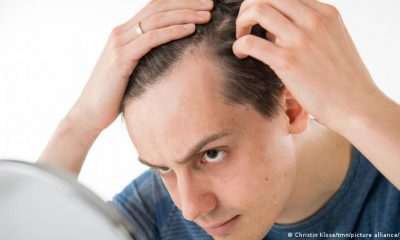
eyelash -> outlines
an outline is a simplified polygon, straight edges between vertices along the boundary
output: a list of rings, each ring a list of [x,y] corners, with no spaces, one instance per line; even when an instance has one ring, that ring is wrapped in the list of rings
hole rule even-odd
[[[155,173],[161,176],[165,176],[169,174],[172,170],[169,168],[151,168]],[[226,154],[226,151],[222,149],[217,148],[219,149],[213,148],[215,149],[209,149],[198,154],[198,156],[201,156],[201,162],[204,163],[203,160],[205,154],[211,151],[217,151],[218,153],[222,152],[223,153],[223,157],[221,158],[224,158]],[[168,169],[163,171],[167,171],[168,172],[163,172],[162,173],[163,169]],[[224,160],[223,159],[221,160],[214,163],[217,163]],[[212,164],[212,162],[207,162],[210,164]]]

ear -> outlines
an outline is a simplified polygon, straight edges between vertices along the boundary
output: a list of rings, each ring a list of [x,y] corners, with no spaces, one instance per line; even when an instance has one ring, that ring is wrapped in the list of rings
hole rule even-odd
[[[289,133],[295,134],[299,134],[306,130],[308,126],[309,118],[309,114],[299,103],[287,89],[284,89],[283,92],[282,97],[282,101],[284,109],[284,111],[288,120],[287,123],[287,127],[289,131]]]

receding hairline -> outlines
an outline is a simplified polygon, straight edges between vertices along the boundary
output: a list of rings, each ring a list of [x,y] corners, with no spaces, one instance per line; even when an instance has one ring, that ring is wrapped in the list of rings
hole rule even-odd
[[[162,74],[156,77],[154,83],[148,84],[145,88],[144,92],[135,96],[129,96],[126,100],[120,112],[124,115],[126,107],[131,101],[135,99],[139,99],[139,98],[158,84],[162,83],[164,81],[161,79],[165,79],[169,76],[175,72],[173,71],[179,70],[179,68],[184,61],[193,60],[200,62],[203,61],[210,61],[213,63],[212,65],[217,74],[220,73],[221,78],[225,78],[226,72],[223,71],[223,64],[218,60],[222,60],[221,57],[216,54],[209,48],[207,48],[207,41],[202,41],[202,42],[189,45],[169,68]],[[219,94],[220,93],[224,100],[226,100],[223,94],[223,89],[218,85]]]

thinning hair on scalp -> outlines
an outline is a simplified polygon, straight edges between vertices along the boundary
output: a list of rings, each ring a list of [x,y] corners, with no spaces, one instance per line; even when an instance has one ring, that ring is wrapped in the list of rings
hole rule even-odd
[[[240,59],[235,56],[232,49],[232,45],[236,39],[236,26],[235,22],[239,11],[242,0],[214,0],[214,5],[210,22],[204,25],[196,25],[196,31],[190,36],[161,45],[153,49],[141,59],[131,76],[121,106],[121,110],[123,114],[128,100],[138,97],[147,90],[148,87],[162,80],[162,77],[169,73],[184,55],[186,51],[195,48],[200,48],[204,56],[209,56],[223,76],[222,81],[215,84],[221,84],[222,94],[229,104],[250,104],[260,113],[267,118],[273,118],[278,112],[281,107],[279,98],[283,84],[271,68],[260,61],[250,57],[244,59]],[[266,31],[257,25],[253,27],[251,34],[264,38],[266,35]]]

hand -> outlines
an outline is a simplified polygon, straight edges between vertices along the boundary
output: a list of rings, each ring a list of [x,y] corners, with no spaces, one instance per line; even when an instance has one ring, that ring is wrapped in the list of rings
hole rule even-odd
[[[236,55],[241,58],[251,56],[263,62],[271,67],[281,79],[288,89],[303,106],[323,124],[334,129],[340,125],[337,121],[344,121],[353,114],[371,104],[377,104],[376,99],[382,95],[373,82],[356,49],[345,27],[337,10],[332,6],[313,0],[245,0],[242,5],[237,20],[237,34],[238,40],[234,43],[233,50]],[[258,23],[269,32],[265,39],[250,35],[251,28]]]
[[[153,48],[173,40],[180,39],[193,33],[195,29],[195,24],[200,24],[208,22],[211,16],[209,11],[212,9],[213,5],[212,1],[189,0],[185,1],[167,0],[153,0],[143,8],[140,12],[127,22],[117,27],[113,30],[96,66],[81,95],[68,114],[67,117],[75,122],[79,122],[80,126],[89,131],[99,133],[113,122],[118,116],[120,112],[119,108],[130,76],[141,58]],[[136,32],[135,27],[137,21],[141,21],[141,27],[144,33],[140,35]]]

